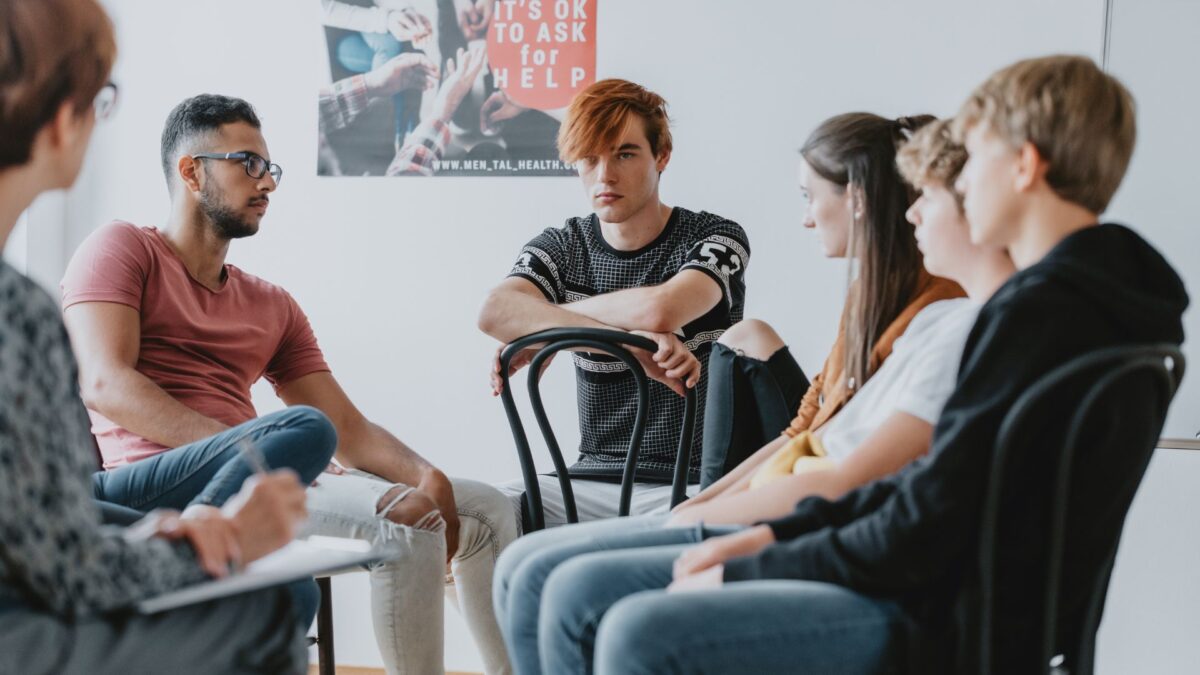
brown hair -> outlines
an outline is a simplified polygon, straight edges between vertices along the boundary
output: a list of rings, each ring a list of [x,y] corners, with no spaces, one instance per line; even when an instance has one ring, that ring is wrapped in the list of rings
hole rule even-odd
[[[559,132],[557,142],[561,159],[567,163],[573,163],[585,157],[605,152],[615,144],[635,115],[644,121],[650,148],[655,157],[671,151],[672,145],[666,101],[660,96],[635,83],[619,79],[606,79],[594,83],[576,95],[569,106]]]
[[[66,102],[72,103],[77,112],[88,110],[99,92],[107,82],[116,53],[115,37],[109,19],[96,0],[0,0],[0,151],[0,170],[29,162],[34,138]]]
[[[1031,142],[1049,166],[1046,176],[1047,184],[1063,199],[1080,205],[1094,213],[1103,212],[1118,188],[1127,168],[1136,140],[1135,104],[1131,94],[1117,79],[1105,73],[1088,57],[1061,55],[1019,61],[995,73],[973,92],[961,108],[954,133],[960,139],[967,129],[982,122],[1016,148]]]
[[[903,144],[897,153],[897,166],[904,179],[916,189],[926,185],[937,185],[953,191],[953,186],[967,159],[967,153],[961,144],[954,139],[952,132],[953,120],[936,120],[917,130],[908,141]]]
[[[845,337],[845,357],[844,376],[851,389],[860,388],[872,374],[871,354],[878,339],[915,296],[922,269],[922,257],[905,214],[914,199],[914,193],[899,176],[896,167],[896,149],[907,134],[935,119],[928,115],[887,119],[874,114],[858,112],[839,115],[826,120],[810,135],[800,151],[805,160],[817,174],[841,187],[854,190],[862,215],[853,219],[847,253],[857,270],[857,280],[850,285],[842,327]]]

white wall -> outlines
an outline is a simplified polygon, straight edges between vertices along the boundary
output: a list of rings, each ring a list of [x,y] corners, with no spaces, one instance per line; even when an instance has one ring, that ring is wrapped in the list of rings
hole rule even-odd
[[[1200,154],[1200,136],[1194,132],[1196,110],[1200,107],[1200,81],[1194,76],[1200,63],[1200,3],[1175,0],[1114,0],[1109,69],[1129,85],[1138,103],[1138,141],[1129,172],[1110,210],[1114,218],[1135,224],[1174,265],[1193,294],[1200,288],[1200,257],[1196,256],[1198,239],[1189,197],[1200,192],[1200,174],[1194,162]],[[1200,477],[1200,453],[1175,450],[1158,450],[1129,515],[1110,588],[1097,648],[1097,664],[1100,674],[1195,672],[1197,659],[1194,637],[1200,625],[1200,531],[1188,516],[1200,506],[1196,485]],[[1190,339],[1185,348],[1191,368],[1173,404],[1164,435],[1191,439],[1200,428],[1200,353],[1195,336],[1200,334],[1200,314],[1194,307],[1185,314],[1185,330]]]
[[[22,213],[14,229],[5,243],[2,252],[3,260],[19,271],[25,272],[27,256],[28,238],[26,221],[28,217]]]
[[[1197,673],[1197,647],[1195,639],[1200,626],[1200,541],[1193,515],[1200,505],[1196,487],[1200,476],[1200,451],[1157,449],[1128,515],[1107,596],[1105,610],[1097,641],[1096,665],[1098,675],[1153,674]]]
[[[32,278],[51,293],[55,294],[64,270],[68,252],[75,247],[73,243],[69,249],[65,244],[66,234],[63,225],[67,218],[68,195],[63,190],[41,194],[19,218],[16,226],[4,246],[3,255],[4,260]]]
[[[117,26],[121,55],[114,78],[122,85],[118,112],[99,130],[83,179],[65,211],[67,252],[93,229],[113,217],[160,225],[168,208],[158,157],[158,135],[168,110],[184,97],[206,91],[245,97],[258,107],[274,160],[285,167],[285,180],[258,237],[235,244],[231,261],[290,289],[307,311],[337,377],[368,415],[397,433],[450,473],[496,482],[518,475],[503,411],[487,390],[485,372],[495,344],[475,329],[475,315],[485,291],[505,274],[520,245],[541,229],[588,210],[575,179],[517,178],[316,178],[316,89],[327,76],[315,0],[209,0],[205,2],[106,0]],[[1014,1],[970,5],[950,0],[733,3],[691,0],[600,0],[598,74],[632,78],[662,93],[672,104],[676,150],[662,187],[667,202],[720,213],[741,222],[751,238],[747,312],[776,324],[807,371],[817,370],[831,341],[843,294],[844,266],[821,258],[810,234],[798,227],[802,202],[794,185],[797,147],[820,119],[857,108],[893,116],[926,112],[950,115],[974,83],[1016,58],[1055,52],[1101,55],[1101,0]],[[338,580],[338,645],[341,662],[376,666],[362,574]],[[545,390],[565,448],[577,443],[570,369],[558,366]],[[446,662],[450,669],[480,669],[479,662],[456,623]],[[255,391],[262,412],[277,406],[266,387]]]
[[[1200,135],[1195,132],[1196,109],[1200,109],[1200,40],[1200,2],[1180,0],[1114,0],[1109,66],[1112,73],[1127,83],[1136,98],[1138,111],[1138,140],[1129,171],[1109,211],[1115,219],[1130,222],[1156,245],[1181,274],[1192,294],[1193,307],[1185,314],[1185,333],[1192,337],[1184,347],[1194,373],[1183,381],[1163,435],[1191,439],[1200,433],[1200,379],[1193,370],[1200,366],[1200,350],[1195,336],[1200,335],[1200,313],[1195,308],[1200,281],[1200,258],[1196,255],[1198,240],[1192,196],[1200,194],[1200,172],[1195,165],[1200,153]]]

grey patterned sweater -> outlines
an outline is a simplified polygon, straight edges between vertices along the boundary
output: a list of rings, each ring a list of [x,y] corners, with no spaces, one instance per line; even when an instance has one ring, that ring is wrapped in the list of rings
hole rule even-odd
[[[100,525],[98,510],[91,498],[90,474],[98,467],[87,414],[78,393],[77,367],[57,305],[48,294],[0,260],[0,606],[20,602],[68,618],[126,607],[137,600],[204,579],[189,545],[156,540],[128,541],[121,528]]]

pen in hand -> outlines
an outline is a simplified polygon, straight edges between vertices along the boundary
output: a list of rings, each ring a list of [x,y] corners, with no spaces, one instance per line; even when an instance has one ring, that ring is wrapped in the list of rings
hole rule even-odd
[[[264,457],[261,452],[247,436],[238,442],[239,452],[242,459],[251,469],[255,474],[262,475],[268,473],[269,467]]]

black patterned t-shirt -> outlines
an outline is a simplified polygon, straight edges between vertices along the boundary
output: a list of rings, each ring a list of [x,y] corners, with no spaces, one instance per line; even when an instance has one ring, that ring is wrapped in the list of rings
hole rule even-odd
[[[747,238],[741,226],[717,215],[675,207],[663,232],[651,243],[636,251],[618,251],[604,240],[597,215],[569,219],[562,228],[548,228],[525,246],[509,275],[527,279],[540,288],[550,302],[561,305],[615,291],[662,284],[684,269],[695,269],[708,274],[722,289],[722,300],[707,313],[683,327],[679,337],[704,367],[697,388],[697,419],[690,457],[689,481],[698,483],[708,360],[712,345],[728,327],[742,319],[745,294],[744,273],[750,257]],[[581,433],[580,458],[570,469],[572,475],[604,477],[621,476],[636,412],[636,381],[624,363],[608,355],[575,352],[579,420]],[[672,478],[683,417],[684,399],[662,384],[650,380],[650,410],[636,473],[638,480],[669,482]]]

